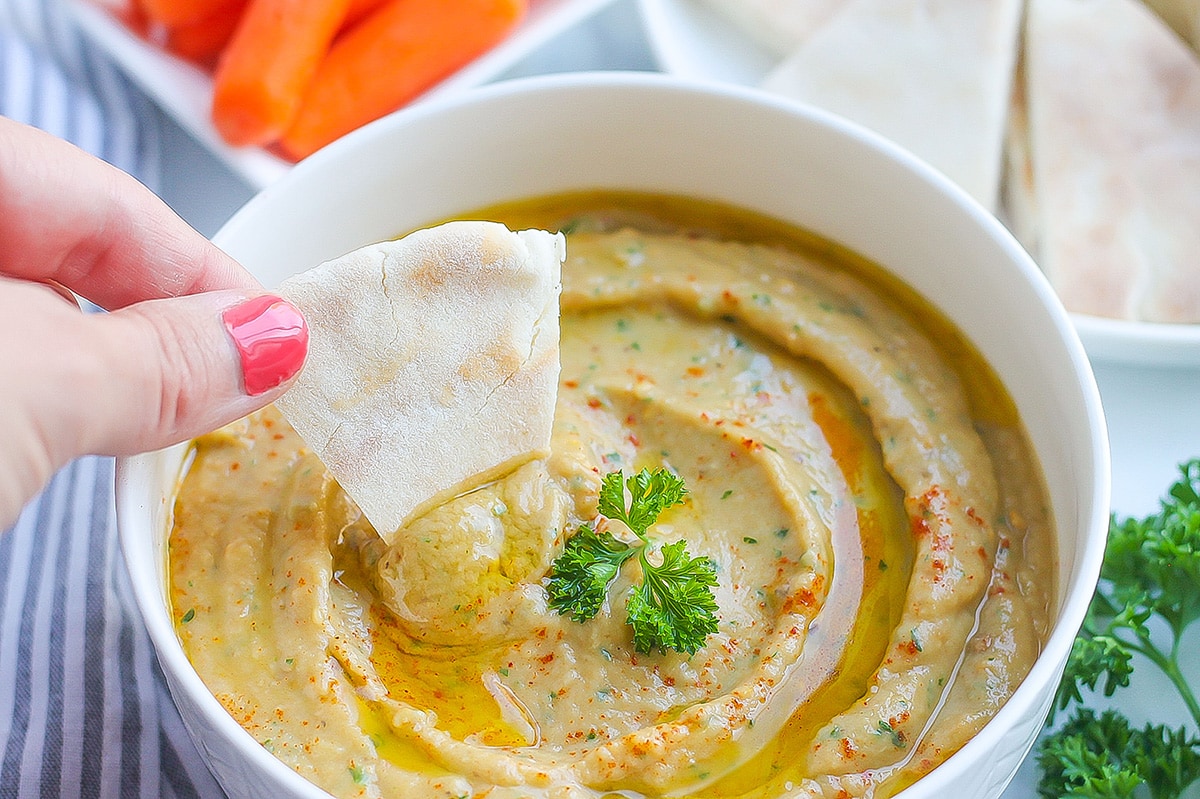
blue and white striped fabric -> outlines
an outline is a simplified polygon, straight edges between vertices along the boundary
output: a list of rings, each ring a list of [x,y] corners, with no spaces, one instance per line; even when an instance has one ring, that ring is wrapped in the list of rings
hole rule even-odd
[[[195,752],[173,705],[134,604],[116,542],[112,459],[89,457],[71,464],[29,505],[12,530],[0,533],[0,799],[58,797],[218,799],[224,795]],[[158,179],[159,115],[104,57],[79,37],[61,0],[0,0],[0,114],[41,127],[120,167],[155,189]]]

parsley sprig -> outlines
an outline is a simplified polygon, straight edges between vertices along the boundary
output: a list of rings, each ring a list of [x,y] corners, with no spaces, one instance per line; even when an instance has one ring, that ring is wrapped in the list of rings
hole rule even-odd
[[[1112,519],[1099,584],[1071,653],[1056,696],[1055,710],[1062,710],[1082,701],[1082,689],[1101,689],[1106,697],[1129,685],[1136,654],[1160,668],[1176,688],[1195,724],[1200,729],[1200,704],[1180,665],[1180,644],[1186,630],[1200,615],[1200,459],[1180,465],[1181,477],[1169,489],[1157,513],[1141,518]],[[1152,799],[1175,799],[1200,778],[1200,739],[1185,727],[1174,730],[1152,723],[1135,729],[1121,713],[1109,709],[1099,715],[1080,706],[1061,728],[1044,738],[1037,758],[1043,772],[1038,791],[1043,797],[1097,799],[1134,796],[1134,789],[1143,784]],[[1150,624],[1154,617],[1165,624],[1170,636],[1164,647],[1154,640]]]
[[[664,510],[682,503],[687,492],[682,479],[665,469],[644,469],[625,480],[619,470],[603,477],[597,506],[601,516],[624,523],[639,540],[634,544],[625,543],[606,531],[600,532],[586,523],[565,544],[563,553],[554,561],[546,586],[550,608],[581,623],[595,617],[602,607],[609,588],[625,562],[637,555],[644,580],[632,589],[626,600],[626,621],[632,627],[634,647],[639,653],[674,650],[694,654],[717,628],[718,607],[712,589],[717,584],[714,564],[706,557],[691,557],[684,539],[661,547],[658,552],[661,563],[651,561],[648,531]]]

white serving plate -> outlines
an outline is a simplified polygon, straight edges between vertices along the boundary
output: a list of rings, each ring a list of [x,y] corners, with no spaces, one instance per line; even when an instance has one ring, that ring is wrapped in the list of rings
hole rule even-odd
[[[637,0],[648,42],[660,67],[666,72],[691,79],[727,82],[750,87],[757,86],[778,61],[777,57],[741,33],[739,29],[697,0]],[[1200,367],[1200,325],[1144,323],[1110,319],[1072,313],[1071,318],[1090,358],[1096,361],[1168,367]]]
[[[132,32],[94,0],[68,0],[68,4],[82,32],[109,54],[122,70],[168,114],[254,189],[264,188],[287,172],[294,164],[260,147],[230,147],[218,134],[209,116],[212,94],[212,81],[205,71],[152,45]],[[426,92],[414,102],[450,95],[493,79],[552,38],[610,4],[613,0],[531,0],[528,14],[516,30],[501,43]]]

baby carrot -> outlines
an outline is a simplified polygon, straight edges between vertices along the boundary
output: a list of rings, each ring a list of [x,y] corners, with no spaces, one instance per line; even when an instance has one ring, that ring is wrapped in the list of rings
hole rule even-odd
[[[167,29],[165,45],[167,50],[206,68],[212,67],[221,52],[232,36],[247,4],[247,0],[233,0],[214,13],[195,22]]]
[[[528,0],[391,0],[337,39],[317,71],[302,100],[296,118],[279,143],[290,158],[299,159],[348,132],[400,107],[501,40],[523,16]]]
[[[288,128],[298,109],[301,97],[343,20],[349,0],[250,0],[231,40],[220,56],[214,77],[213,120],[222,137],[232,145],[262,145],[274,141]]]
[[[149,19],[170,27],[176,27],[198,21],[214,13],[230,0],[140,0],[140,3]]]

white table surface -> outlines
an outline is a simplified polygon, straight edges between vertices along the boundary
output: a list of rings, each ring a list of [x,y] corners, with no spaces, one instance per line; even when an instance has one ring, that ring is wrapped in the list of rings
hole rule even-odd
[[[1200,369],[1161,369],[1125,364],[1093,362],[1111,436],[1113,472],[1113,510],[1122,515],[1143,514],[1155,510],[1160,495],[1176,475],[1176,463],[1200,454]],[[618,0],[613,5],[527,57],[501,78],[576,70],[653,70],[658,69],[643,33],[634,0]],[[162,140],[162,197],[192,225],[210,237],[230,215],[252,196],[253,190],[179,128],[167,122]],[[1178,726],[1187,720],[1186,712],[1172,701],[1164,709],[1161,696],[1174,696],[1169,687],[1144,669],[1121,703],[1121,707],[1136,725],[1152,718]],[[1004,795],[1004,799],[1034,797],[1037,774],[1031,757]]]

